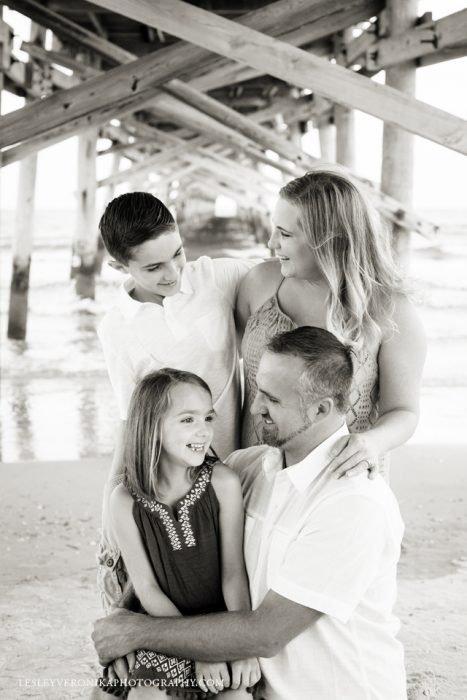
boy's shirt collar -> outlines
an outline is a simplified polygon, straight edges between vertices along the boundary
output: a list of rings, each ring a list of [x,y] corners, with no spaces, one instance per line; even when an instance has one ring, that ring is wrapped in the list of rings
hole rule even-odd
[[[133,278],[129,275],[124,281],[120,288],[118,300],[117,304],[125,318],[130,319],[134,317],[144,304],[132,298],[131,293],[135,286]],[[186,265],[181,274],[182,276],[180,289],[174,297],[178,295],[179,294],[194,294],[194,289],[187,273],[187,267]],[[160,305],[154,304],[157,308]],[[166,297],[167,299],[171,299],[172,297]]]

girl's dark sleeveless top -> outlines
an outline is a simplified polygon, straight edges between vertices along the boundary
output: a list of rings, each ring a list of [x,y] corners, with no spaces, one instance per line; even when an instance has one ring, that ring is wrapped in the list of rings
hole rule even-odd
[[[211,482],[212,470],[216,459],[207,457],[188,493],[172,507],[156,500],[150,500],[134,495],[133,516],[139,530],[156,578],[161,589],[180,611],[182,615],[202,614],[226,610],[222,592],[219,515],[219,504]]]

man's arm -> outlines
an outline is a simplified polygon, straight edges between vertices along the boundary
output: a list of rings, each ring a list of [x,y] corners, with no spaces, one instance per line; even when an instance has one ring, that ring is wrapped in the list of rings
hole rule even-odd
[[[207,661],[237,660],[252,657],[273,657],[290,641],[319,619],[322,613],[289,600],[270,590],[259,608],[252,612],[241,611],[180,618],[156,618],[120,610],[107,617],[96,621],[92,637],[101,663],[105,664],[138,648],[144,648],[159,651],[170,655]]]

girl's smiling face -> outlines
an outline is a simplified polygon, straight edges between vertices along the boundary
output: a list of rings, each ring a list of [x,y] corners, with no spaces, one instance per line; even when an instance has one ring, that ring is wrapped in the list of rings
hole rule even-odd
[[[201,387],[186,383],[177,385],[170,390],[170,406],[163,419],[161,434],[161,451],[160,455],[161,463],[165,461],[174,466],[193,467],[199,466],[203,463],[213,437],[213,423],[215,415],[210,394]]]
[[[268,242],[268,247],[275,252],[281,264],[281,272],[284,277],[295,277],[301,279],[315,279],[322,276],[317,264],[316,258],[299,223],[297,208],[284,199],[279,198],[273,214],[273,231]]]

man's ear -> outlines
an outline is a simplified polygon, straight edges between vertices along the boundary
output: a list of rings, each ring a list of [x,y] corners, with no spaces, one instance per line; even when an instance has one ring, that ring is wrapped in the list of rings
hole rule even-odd
[[[108,264],[111,268],[116,270],[120,272],[126,273],[129,271],[128,270],[127,266],[113,259],[108,260]]]
[[[317,407],[316,414],[318,418],[324,418],[330,415],[334,408],[334,402],[332,398],[327,397],[322,399],[317,403]]]

